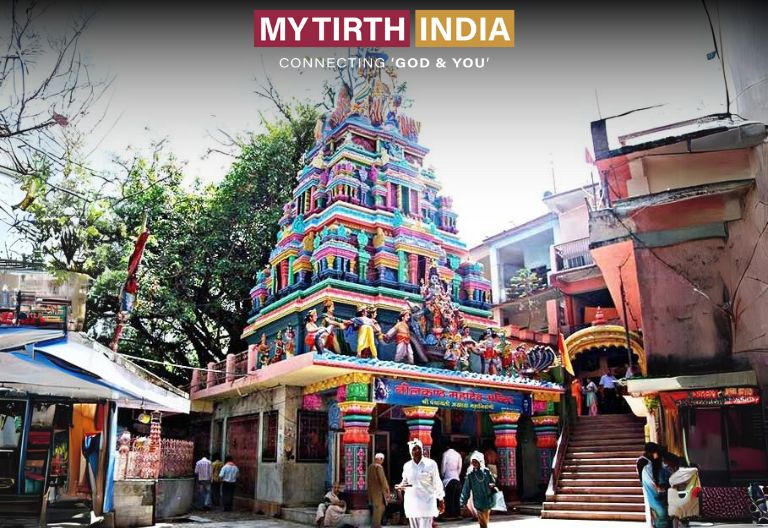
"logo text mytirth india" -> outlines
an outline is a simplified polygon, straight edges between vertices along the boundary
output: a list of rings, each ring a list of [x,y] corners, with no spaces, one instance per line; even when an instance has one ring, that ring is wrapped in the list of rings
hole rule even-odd
[[[259,47],[359,47],[366,46],[409,47],[411,43],[411,13],[405,10],[255,10],[254,15],[254,46]],[[414,34],[416,47],[514,47],[514,10],[415,10]]]

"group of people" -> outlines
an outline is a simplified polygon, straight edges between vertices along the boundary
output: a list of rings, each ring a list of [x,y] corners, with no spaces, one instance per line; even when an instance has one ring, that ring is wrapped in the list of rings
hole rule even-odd
[[[206,452],[196,463],[194,471],[195,479],[195,492],[194,503],[197,508],[207,510],[215,506],[221,506],[224,511],[232,511],[236,484],[239,473],[239,469],[235,464],[232,457],[228,456],[222,461],[217,453],[210,460]]]
[[[403,511],[411,528],[432,528],[435,519],[441,515],[444,520],[459,519],[462,506],[466,506],[478,520],[480,528],[487,528],[491,509],[495,506],[498,489],[495,475],[486,467],[484,454],[476,451],[470,455],[470,461],[462,484],[460,478],[463,468],[463,457],[451,447],[444,454],[440,469],[433,459],[424,456],[422,441],[415,439],[408,443],[411,459],[404,464],[400,482],[393,487],[396,494],[392,493],[383,466],[384,454],[377,453],[372,464],[367,468],[367,492],[371,515],[371,528],[380,528],[388,504],[402,496]],[[317,528],[331,528],[342,525],[347,506],[340,494],[341,485],[335,484],[318,507],[316,515]]]
[[[611,368],[606,368],[596,384],[594,379],[586,378],[582,380],[575,377],[571,384],[571,395],[575,401],[577,415],[580,416],[586,412],[589,416],[595,416],[599,414],[611,414],[625,412],[624,405],[618,391],[618,381]],[[626,370],[625,379],[632,378],[634,370],[630,365]]]

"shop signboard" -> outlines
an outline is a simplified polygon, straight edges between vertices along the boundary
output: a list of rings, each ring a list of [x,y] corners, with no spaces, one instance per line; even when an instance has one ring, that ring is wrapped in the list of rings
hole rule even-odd
[[[754,405],[760,403],[760,395],[758,389],[751,387],[738,387],[739,388],[704,389],[685,391],[676,391],[659,394],[663,404],[668,407],[674,404],[681,406],[704,407],[714,407],[736,405]]]
[[[374,383],[374,402],[392,405],[411,406],[421,405],[469,411],[493,412],[508,411],[520,411],[522,407],[522,396],[519,392],[495,389],[464,386],[458,386],[402,380],[375,378]]]

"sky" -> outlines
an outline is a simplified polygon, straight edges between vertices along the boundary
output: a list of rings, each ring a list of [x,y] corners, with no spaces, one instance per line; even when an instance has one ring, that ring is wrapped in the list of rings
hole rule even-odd
[[[720,62],[705,57],[713,48],[708,22],[699,0],[682,0],[671,5],[648,3],[507,2],[504,7],[516,10],[515,47],[511,49],[388,50],[392,57],[490,58],[485,69],[404,69],[399,73],[414,104],[406,112],[423,123],[419,142],[431,150],[425,164],[433,166],[446,194],[453,196],[459,231],[470,248],[484,238],[547,212],[541,201],[544,192],[565,190],[590,183],[590,168],[585,162],[584,147],[591,147],[589,121],[660,103],[663,107],[609,123],[609,134],[624,133],[725,110]],[[284,97],[320,100],[322,81],[332,75],[326,71],[282,69],[278,66],[279,57],[331,56],[345,49],[254,49],[252,9],[284,7],[289,4],[208,2],[176,5],[138,1],[107,7],[85,4],[85,9],[96,8],[96,14],[80,45],[94,76],[115,77],[109,95],[109,115],[90,142],[97,147],[91,165],[107,168],[111,154],[125,154],[127,147],[144,148],[153,140],[168,137],[170,150],[187,163],[187,176],[215,182],[224,177],[231,159],[221,155],[204,156],[210,147],[218,147],[219,129],[234,135],[259,130],[259,114],[273,115],[271,104],[253,94],[268,76]],[[50,28],[62,27],[75,8],[58,6]],[[473,2],[471,8],[495,7],[489,3]],[[396,2],[381,8],[397,8]]]

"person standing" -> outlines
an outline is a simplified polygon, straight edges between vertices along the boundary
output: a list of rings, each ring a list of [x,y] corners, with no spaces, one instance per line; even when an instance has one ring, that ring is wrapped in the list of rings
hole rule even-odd
[[[604,398],[604,408],[603,412],[608,414],[616,412],[616,378],[614,377],[610,368],[606,368],[599,381],[599,384],[602,390]]]
[[[448,449],[443,454],[441,465],[441,469],[443,477],[442,482],[445,489],[445,510],[444,519],[448,520],[460,518],[460,509],[459,502],[461,490],[460,476],[462,469],[462,457],[453,447],[453,445],[449,445]]]
[[[473,505],[480,528],[487,528],[490,518],[490,512],[495,503],[495,499],[494,495],[497,490],[496,481],[492,474],[485,466],[484,456],[479,452],[475,451],[470,457],[470,463],[461,493],[461,497],[460,501],[462,506],[466,505],[469,499],[471,492]]]
[[[195,504],[198,509],[209,509],[211,505],[211,489],[212,467],[211,461],[207,457],[207,453],[205,453],[200,460],[197,461],[194,471],[196,482],[196,491]]]
[[[212,456],[212,472],[211,497],[213,506],[221,506],[221,479],[219,475],[224,463],[221,459],[218,453],[217,453]]]
[[[597,394],[597,387],[593,380],[588,379],[590,378],[585,378],[584,383],[585,381],[584,389],[586,405],[588,410],[588,416],[594,416],[598,415]]]
[[[571,391],[571,396],[573,397],[575,406],[576,416],[582,416],[583,395],[582,392],[583,386],[578,378],[574,378],[571,383],[570,387]]]
[[[423,456],[422,443],[418,438],[408,442],[412,459],[404,464],[401,483],[395,486],[397,490],[404,490],[404,506],[405,514],[409,521],[410,528],[432,528],[434,519],[444,510],[444,500],[445,493],[436,462]]]
[[[232,511],[233,507],[235,488],[237,479],[239,475],[239,468],[235,465],[231,456],[227,456],[225,459],[225,463],[220,472],[222,495],[222,505],[224,511]]]
[[[660,447],[651,441],[645,444],[644,454],[638,459],[637,464],[638,475],[641,481],[645,503],[645,509],[647,525],[654,528],[666,528],[668,524],[668,516],[666,506],[659,495],[665,492],[664,488],[659,484],[659,472],[661,468],[661,458]]]
[[[380,528],[385,508],[390,496],[390,491],[388,482],[383,469],[384,454],[380,453],[376,453],[373,463],[369,465],[367,472],[367,485],[368,501],[372,508],[372,513],[371,524],[372,528]]]

